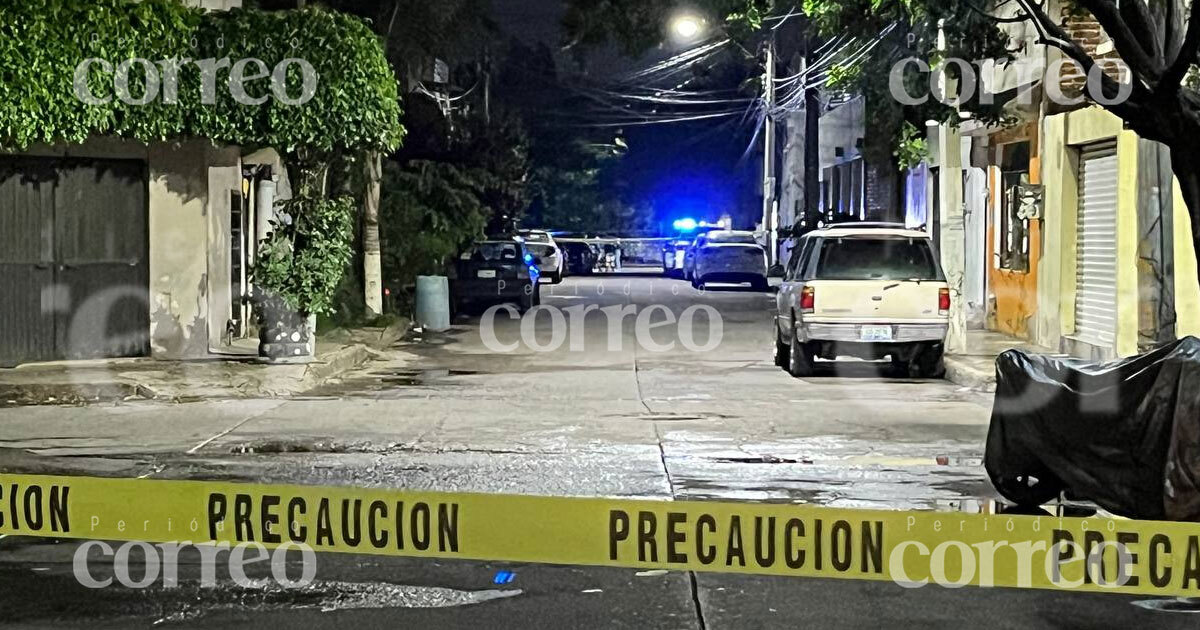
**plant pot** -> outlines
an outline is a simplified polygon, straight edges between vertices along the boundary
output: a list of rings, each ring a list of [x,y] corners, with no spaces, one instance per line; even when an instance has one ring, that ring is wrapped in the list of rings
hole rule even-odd
[[[315,347],[316,317],[299,313],[287,306],[282,300],[266,299],[257,303],[255,309],[259,324],[259,357],[268,361],[278,363],[307,363],[313,359]]]

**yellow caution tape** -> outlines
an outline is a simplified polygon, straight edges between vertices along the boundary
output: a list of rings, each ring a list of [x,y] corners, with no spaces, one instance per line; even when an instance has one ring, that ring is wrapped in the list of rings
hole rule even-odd
[[[1200,596],[1200,524],[1120,520],[827,508],[802,505],[548,497],[491,494],[413,492],[383,489],[0,474],[0,534],[149,542],[256,542],[271,547],[300,542],[320,551],[404,556],[895,581],[906,586],[995,586],[1183,596]]]

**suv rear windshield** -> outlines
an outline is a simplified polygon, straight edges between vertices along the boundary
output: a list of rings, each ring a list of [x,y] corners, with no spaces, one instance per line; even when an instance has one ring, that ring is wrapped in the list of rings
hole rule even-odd
[[[478,262],[494,262],[504,260],[515,260],[518,256],[518,249],[515,243],[492,242],[476,243],[469,258],[473,261]]]
[[[813,278],[825,280],[942,280],[930,243],[925,239],[898,237],[844,237],[823,239]]]

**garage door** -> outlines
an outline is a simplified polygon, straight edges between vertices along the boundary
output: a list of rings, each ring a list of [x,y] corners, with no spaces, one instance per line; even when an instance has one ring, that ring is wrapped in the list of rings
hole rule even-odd
[[[47,360],[139,356],[149,353],[147,186],[145,163],[138,161],[0,157],[0,296],[0,362],[0,366]]]
[[[1117,189],[1118,179],[1117,158],[1115,144],[1105,143],[1086,147],[1082,150],[1079,183],[1080,198],[1077,222],[1077,284],[1075,308],[1076,337],[1085,342],[1110,349],[1115,345],[1117,311],[1116,307]]]

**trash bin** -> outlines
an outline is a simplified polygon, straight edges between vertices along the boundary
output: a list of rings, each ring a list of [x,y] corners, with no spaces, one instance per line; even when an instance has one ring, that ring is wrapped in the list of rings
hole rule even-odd
[[[427,330],[436,331],[444,331],[450,329],[450,295],[448,278],[444,276],[418,276],[416,284],[416,325]]]

